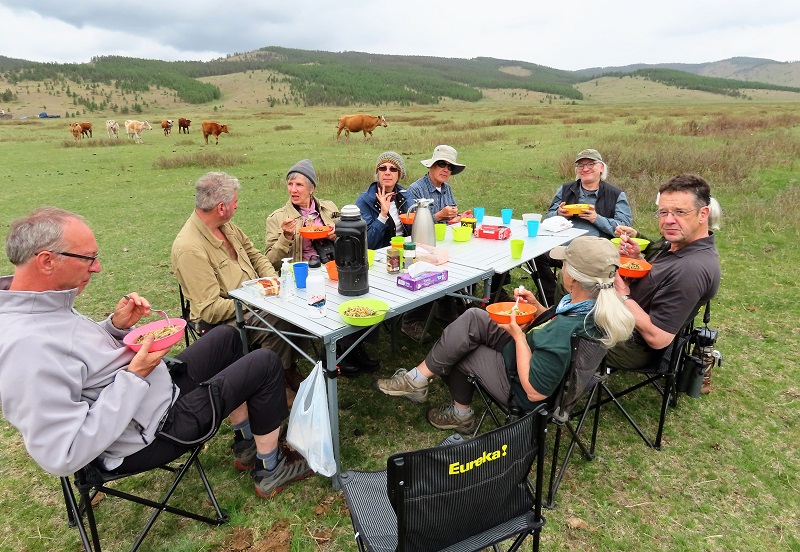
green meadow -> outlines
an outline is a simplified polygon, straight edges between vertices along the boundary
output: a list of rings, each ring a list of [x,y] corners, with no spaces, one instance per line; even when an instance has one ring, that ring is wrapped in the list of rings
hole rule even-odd
[[[476,103],[446,101],[430,106],[373,106],[349,109],[253,106],[183,107],[180,115],[192,119],[191,134],[163,135],[157,125],[136,145],[121,132],[119,140],[106,138],[104,121],[114,115],[89,116],[95,127],[94,138],[73,142],[66,119],[0,121],[0,235],[4,240],[9,222],[42,205],[55,205],[84,215],[97,236],[102,268],[76,302],[78,310],[97,319],[104,317],[123,294],[137,290],[157,308],[178,314],[178,290],[168,262],[171,243],[193,208],[193,183],[206,171],[221,170],[237,176],[242,184],[235,222],[262,248],[266,215],[286,202],[285,173],[298,159],[311,158],[319,178],[316,194],[341,206],[352,202],[372,180],[376,156],[387,149],[402,153],[408,170],[407,185],[425,172],[421,163],[439,143],[454,145],[468,169],[451,180],[460,209],[483,205],[489,215],[509,206],[517,212],[544,212],[559,184],[573,178],[574,154],[584,148],[600,149],[610,168],[609,181],[627,191],[634,209],[634,225],[647,235],[657,235],[654,200],[658,186],[675,174],[692,171],[706,177],[724,210],[722,229],[716,234],[723,272],[721,290],[712,305],[712,326],[721,333],[716,347],[724,353],[724,364],[714,372],[712,393],[696,400],[682,395],[677,408],[669,412],[662,451],[648,449],[614,408],[602,410],[596,459],[590,463],[575,455],[542,534],[543,550],[663,551],[800,550],[800,365],[800,308],[795,269],[800,265],[797,216],[800,192],[800,102],[718,99],[706,97],[603,103],[489,98]],[[230,524],[217,528],[162,515],[144,547],[156,551],[237,550],[355,550],[349,517],[342,496],[320,475],[291,486],[272,500],[258,499],[248,476],[234,471],[229,453],[230,429],[226,423],[202,457],[218,499],[231,515]],[[68,527],[58,480],[32,463],[15,429],[0,420],[0,551],[79,550],[78,532]],[[379,398],[371,388],[369,375],[339,381],[342,459],[344,469],[382,469],[391,452],[432,446],[447,435],[426,424],[424,411],[447,400],[446,387],[436,381],[426,406]],[[108,498],[99,505],[98,523],[108,551],[126,550],[147,513],[138,508]],[[398,353],[391,353],[385,331],[380,344],[369,349],[382,362],[381,377],[417,364],[428,350],[401,336]],[[367,141],[358,133],[335,140],[337,116],[356,111],[385,114],[388,124]],[[653,427],[661,399],[647,391],[628,401],[633,415]],[[200,121],[215,120],[230,126],[217,145],[203,143]],[[190,503],[200,484],[191,475],[178,492],[178,502]],[[155,111],[134,117],[155,122],[175,114]],[[122,484],[149,488],[158,474]],[[13,268],[2,255],[0,274],[10,274]],[[520,270],[514,279],[529,286]]]

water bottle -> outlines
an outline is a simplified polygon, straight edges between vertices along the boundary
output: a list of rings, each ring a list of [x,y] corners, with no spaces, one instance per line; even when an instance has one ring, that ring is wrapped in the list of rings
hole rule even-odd
[[[415,201],[416,213],[412,227],[411,236],[411,240],[418,244],[423,244],[435,247],[436,241],[433,215],[431,214],[429,206],[433,204],[433,199],[420,198]]]
[[[280,275],[280,298],[286,300],[293,296],[295,292],[294,287],[294,281],[292,276],[290,273],[291,269],[290,265],[292,258],[282,258],[282,265]]]
[[[368,278],[368,262],[367,251],[368,247],[367,236],[367,226],[361,215],[360,211],[356,205],[347,205],[342,208],[340,220],[336,222],[335,227],[336,239],[334,245],[334,253],[338,274],[338,292],[345,296],[358,296],[367,293],[369,289]]]
[[[318,255],[312,255],[308,262],[309,266],[309,272],[306,285],[307,301],[310,318],[323,318],[326,314],[326,299],[325,282],[320,261]]]

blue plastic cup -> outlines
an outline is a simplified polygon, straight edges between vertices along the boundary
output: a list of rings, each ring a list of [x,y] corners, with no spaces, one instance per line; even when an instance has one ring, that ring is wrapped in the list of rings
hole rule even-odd
[[[504,208],[506,209],[501,209],[502,224],[507,225],[511,224],[513,210],[510,208]]]
[[[307,262],[295,262],[292,266],[296,284],[296,288],[306,288],[306,282],[308,274],[309,268]]]
[[[476,220],[477,223],[482,223],[485,213],[485,208],[481,207],[476,207],[474,208],[473,209],[473,215]]]
[[[538,234],[538,232],[540,221],[536,220],[528,220],[527,223],[528,237],[536,237]]]

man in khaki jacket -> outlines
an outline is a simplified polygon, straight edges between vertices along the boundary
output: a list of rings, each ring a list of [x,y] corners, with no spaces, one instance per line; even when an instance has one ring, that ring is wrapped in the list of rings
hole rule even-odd
[[[227,292],[240,286],[242,282],[260,277],[277,276],[272,264],[232,220],[238,205],[238,190],[240,186],[238,179],[222,172],[208,172],[195,183],[195,209],[173,242],[171,257],[172,267],[185,296],[190,303],[190,319],[202,328],[235,323],[234,299],[229,298]],[[280,357],[285,370],[287,387],[296,390],[302,378],[297,371],[294,362],[294,350],[286,341],[272,333],[252,331],[248,334],[250,345],[270,348]],[[268,314],[265,318],[278,329],[288,324]]]

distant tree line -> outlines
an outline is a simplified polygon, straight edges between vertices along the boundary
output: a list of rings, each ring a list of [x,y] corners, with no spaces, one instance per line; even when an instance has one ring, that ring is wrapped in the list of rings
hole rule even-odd
[[[652,81],[674,87],[701,91],[735,97],[743,97],[745,89],[757,89],[796,92],[800,92],[800,88],[753,81],[747,81],[703,76],[672,69],[660,68],[647,68],[637,70],[631,73],[607,73],[603,75],[620,77],[629,76],[639,76]]]

